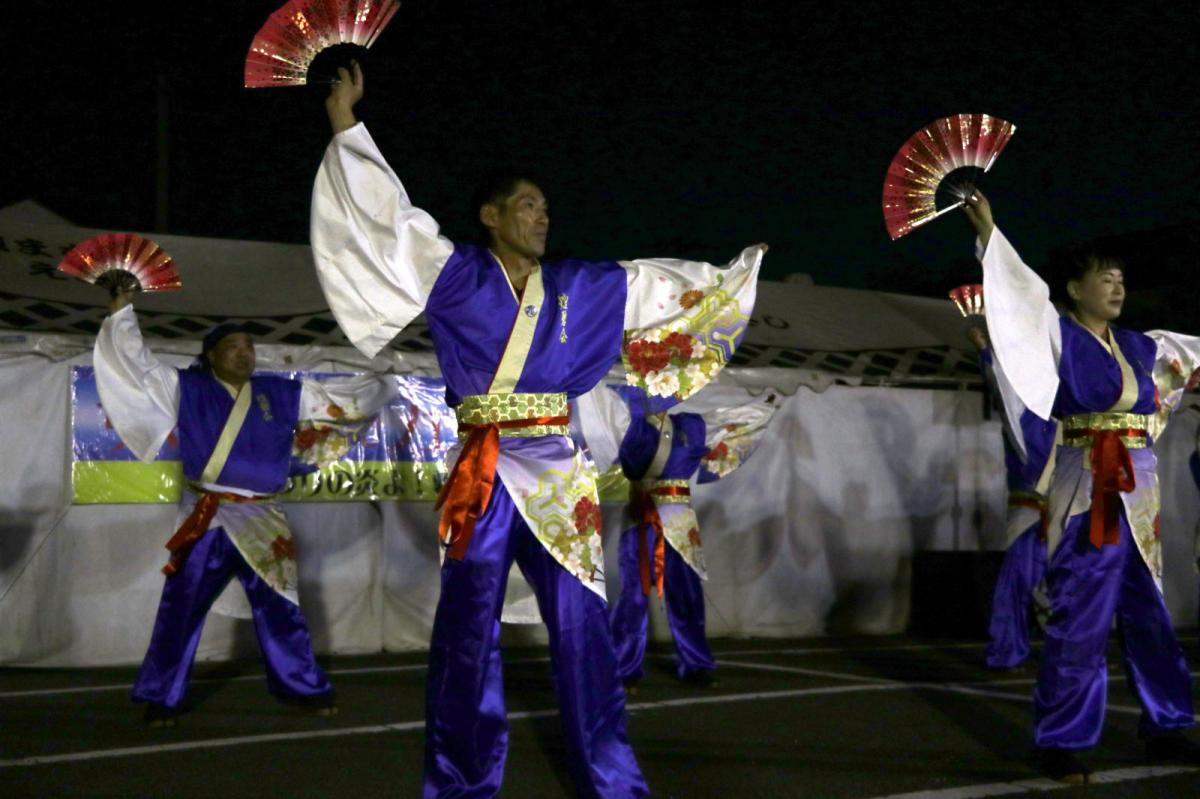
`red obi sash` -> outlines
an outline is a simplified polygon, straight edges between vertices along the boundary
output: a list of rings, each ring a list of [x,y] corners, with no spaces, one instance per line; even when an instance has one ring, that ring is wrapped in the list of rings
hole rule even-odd
[[[269,497],[252,497],[226,492],[215,492],[192,487],[201,494],[191,512],[165,546],[172,554],[161,570],[167,576],[174,575],[184,564],[192,548],[208,529],[221,501],[235,502],[240,503],[261,501]]]
[[[439,537],[448,548],[447,557],[460,561],[465,555],[478,518],[487,508],[494,484],[496,467],[500,448],[501,431],[542,426],[567,426],[570,422],[569,416],[541,416],[531,418],[489,422],[482,424],[459,424],[459,434],[469,434],[457,461],[435,504],[435,510],[440,510]]]
[[[651,570],[649,549],[643,527],[650,526],[655,530],[655,537],[653,561],[654,565],[654,585],[660,598],[664,595],[665,539],[663,523],[654,500],[655,497],[678,496],[690,497],[690,486],[665,485],[651,488],[637,493],[634,505],[634,516],[638,523],[639,559],[643,593],[649,597],[651,590]]]
[[[1088,447],[1091,451],[1091,469],[1093,482],[1089,541],[1098,549],[1107,544],[1119,543],[1120,493],[1133,491],[1136,485],[1135,476],[1129,448],[1145,448],[1148,444],[1148,433],[1142,415],[1121,413],[1107,413],[1067,417],[1064,421],[1064,442],[1067,446]]]

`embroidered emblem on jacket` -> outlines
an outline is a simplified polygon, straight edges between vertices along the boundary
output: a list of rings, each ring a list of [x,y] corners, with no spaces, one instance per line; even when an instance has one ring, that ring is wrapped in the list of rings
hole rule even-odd
[[[568,339],[566,332],[568,301],[568,294],[558,294],[558,305],[560,309],[560,343],[566,343]]]

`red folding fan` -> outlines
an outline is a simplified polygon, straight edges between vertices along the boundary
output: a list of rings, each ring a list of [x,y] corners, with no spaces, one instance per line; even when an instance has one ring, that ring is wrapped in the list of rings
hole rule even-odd
[[[1014,124],[986,114],[958,114],[940,119],[919,130],[902,146],[888,167],[883,189],[883,209],[886,226],[893,240],[959,206],[979,174],[989,170],[1016,130]],[[939,190],[957,200],[937,209],[937,197]]]
[[[304,85],[309,82],[308,73],[313,61],[321,52],[337,46],[352,46],[361,52],[371,46],[399,8],[399,0],[291,0],[271,15],[254,38],[246,58],[244,74],[245,88],[257,88]]]
[[[951,290],[948,295],[964,317],[984,314],[983,288],[982,284],[967,284]]]
[[[58,271],[106,288],[114,295],[121,288],[135,283],[138,289],[144,291],[168,291],[182,288],[181,278],[171,257],[154,242],[135,234],[123,233],[109,233],[94,237],[74,247],[58,266]]]

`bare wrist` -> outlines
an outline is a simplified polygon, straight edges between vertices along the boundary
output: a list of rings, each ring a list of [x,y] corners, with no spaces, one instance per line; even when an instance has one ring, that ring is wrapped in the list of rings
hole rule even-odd
[[[327,110],[332,129],[335,135],[353,127],[357,124],[357,120],[354,115],[352,108],[336,103],[327,103]]]

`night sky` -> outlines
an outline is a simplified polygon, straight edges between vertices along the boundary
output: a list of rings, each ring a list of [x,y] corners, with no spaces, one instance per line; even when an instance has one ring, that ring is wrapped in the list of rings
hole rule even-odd
[[[1199,16],[1191,3],[1158,3],[1048,11],[1026,2],[913,6],[895,3],[540,2],[536,0],[408,0],[369,54],[366,98],[358,110],[417,204],[432,212],[451,236],[470,235],[466,204],[477,176],[492,164],[524,167],[539,175],[552,205],[551,252],[589,258],[675,256],[722,262],[753,241],[770,242],[766,278],[807,271],[822,285],[898,287],[910,276],[918,292],[928,276],[948,274],[971,253],[971,234],[958,213],[893,244],[884,229],[879,199],[885,168],[900,145],[924,123],[954,112],[988,112],[1016,123],[1018,131],[985,182],[1001,225],[1033,264],[1057,241],[1168,228],[1200,218],[1200,101],[1197,94]],[[311,182],[330,133],[318,95],[310,89],[244,90],[241,85],[243,57],[256,30],[279,2],[161,3],[162,17],[125,17],[115,3],[13,4],[32,9],[7,18],[0,205],[32,197],[80,226],[151,231],[155,223],[156,85],[164,79],[169,103],[169,233],[305,243]]]

